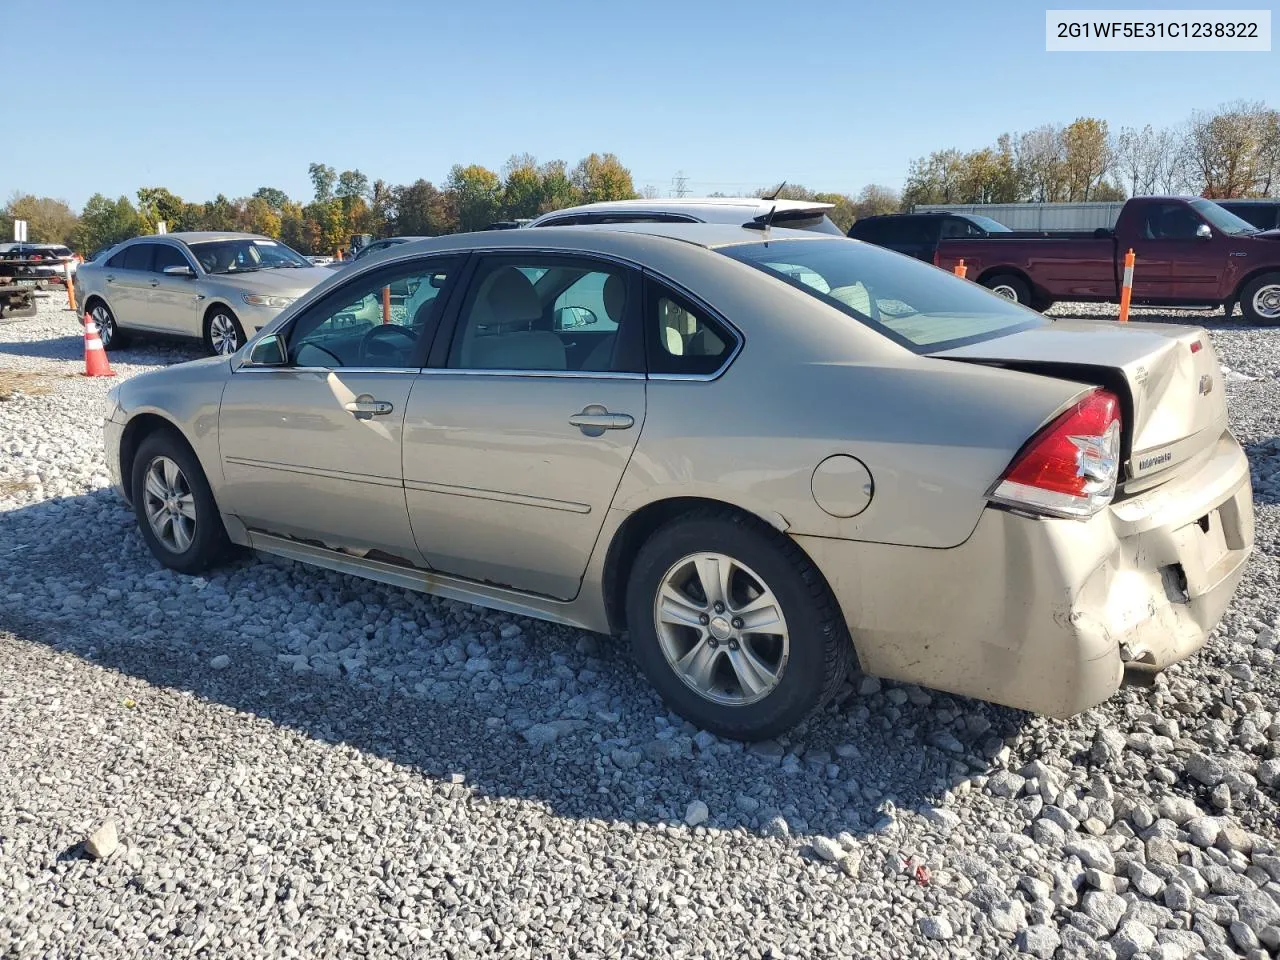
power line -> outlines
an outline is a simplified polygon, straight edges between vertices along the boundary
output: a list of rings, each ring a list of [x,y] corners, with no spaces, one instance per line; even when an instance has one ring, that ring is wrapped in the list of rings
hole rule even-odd
[[[683,171],[677,171],[676,175],[672,178],[674,196],[681,198],[685,197],[689,194],[688,185],[688,177],[684,175]]]

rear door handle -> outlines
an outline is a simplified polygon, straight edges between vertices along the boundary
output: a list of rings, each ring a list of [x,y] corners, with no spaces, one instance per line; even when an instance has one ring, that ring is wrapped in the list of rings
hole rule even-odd
[[[158,280],[153,279],[149,281],[151,287],[156,288],[159,284]]]
[[[628,414],[618,413],[610,413],[605,406],[598,404],[590,404],[579,413],[569,417],[569,423],[580,428],[586,436],[600,436],[607,430],[628,429],[634,425],[634,418]]]
[[[393,412],[393,404],[388,401],[375,400],[371,395],[364,394],[346,403],[343,407],[358,419],[370,419],[376,416],[384,416]]]
[[[105,278],[105,279],[107,283],[112,283],[115,281],[115,277],[110,275]]]

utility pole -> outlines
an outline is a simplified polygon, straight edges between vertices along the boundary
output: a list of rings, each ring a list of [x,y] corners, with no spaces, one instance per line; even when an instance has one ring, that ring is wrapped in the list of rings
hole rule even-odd
[[[678,171],[673,178],[673,192],[676,197],[682,198],[688,196],[688,190],[687,186],[688,178],[684,175],[683,171]]]

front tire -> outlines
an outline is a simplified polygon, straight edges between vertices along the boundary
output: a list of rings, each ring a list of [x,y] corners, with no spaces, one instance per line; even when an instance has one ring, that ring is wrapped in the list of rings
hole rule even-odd
[[[229,554],[231,545],[206,477],[197,459],[186,443],[171,431],[162,430],[149,435],[141,442],[131,468],[131,489],[135,515],[142,535],[153,555],[162,565],[186,574],[196,574],[216,565]]]
[[[1241,292],[1240,301],[1242,312],[1246,320],[1252,324],[1260,326],[1280,326],[1280,273],[1269,273],[1256,278],[1245,285]]]
[[[983,285],[997,295],[1026,306],[1031,306],[1032,296],[1029,286],[1023,279],[1015,275],[1008,274],[992,276],[983,281]]]
[[[204,344],[209,353],[216,356],[230,356],[246,342],[244,331],[238,319],[230,309],[224,306],[218,306],[209,311],[204,324]]]
[[[748,741],[772,738],[795,726],[830,700],[848,673],[853,651],[847,627],[824,577],[791,540],[758,521],[727,509],[708,508],[678,517],[657,530],[640,548],[631,570],[627,593],[627,622],[637,662],[669,707],[697,726],[721,736]]]

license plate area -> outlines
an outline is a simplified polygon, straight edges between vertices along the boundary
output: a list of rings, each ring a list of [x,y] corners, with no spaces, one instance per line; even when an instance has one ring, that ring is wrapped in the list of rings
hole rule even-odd
[[[1186,594],[1192,599],[1210,591],[1235,564],[1239,537],[1231,522],[1236,519],[1233,500],[1228,502],[1175,531],[1174,536],[1179,563],[1184,577]]]

